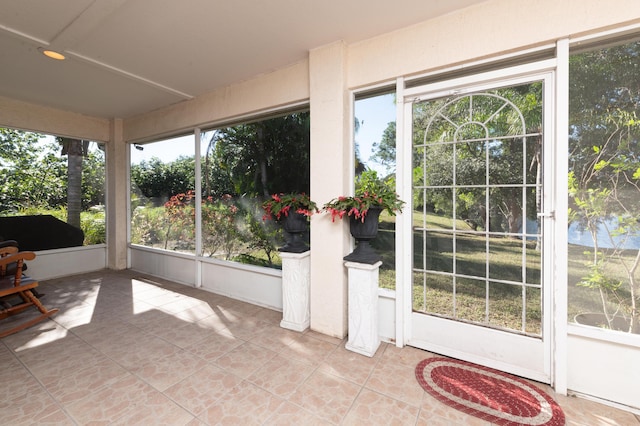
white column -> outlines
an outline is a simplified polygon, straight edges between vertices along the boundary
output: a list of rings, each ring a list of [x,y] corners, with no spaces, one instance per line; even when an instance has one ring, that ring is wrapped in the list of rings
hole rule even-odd
[[[348,272],[348,341],[345,347],[349,350],[372,358],[380,345],[378,325],[378,288],[379,268],[382,262],[378,262],[372,265],[363,263],[345,262]]]
[[[123,136],[123,119],[111,119],[110,139],[106,146],[107,153],[106,158],[106,187],[106,203],[108,224],[107,231],[108,268],[119,270],[127,268],[127,232],[128,226],[127,221],[128,215],[127,211],[128,201],[128,156],[127,151],[129,147],[125,142]]]
[[[302,253],[279,252],[282,260],[282,285],[283,307],[283,318],[280,324],[281,327],[300,332],[309,328],[310,322],[310,250]]]
[[[346,46],[341,41],[309,51],[309,58],[311,127],[310,128],[310,170],[311,174],[310,193],[313,200],[320,206],[337,196],[350,194],[353,171],[353,151],[351,131],[353,124],[350,107],[350,95],[346,85]],[[332,222],[328,214],[316,214],[311,217],[311,329],[318,332],[343,339],[347,331],[347,280],[342,258],[350,251],[351,243],[347,220]]]

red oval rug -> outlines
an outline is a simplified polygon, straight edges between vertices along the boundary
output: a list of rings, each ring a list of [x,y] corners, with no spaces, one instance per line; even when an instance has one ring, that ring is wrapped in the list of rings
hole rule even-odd
[[[423,389],[444,404],[498,425],[557,426],[565,425],[565,416],[560,406],[546,393],[523,380],[508,374],[489,368],[463,361],[439,357],[422,360],[415,368],[416,378]]]

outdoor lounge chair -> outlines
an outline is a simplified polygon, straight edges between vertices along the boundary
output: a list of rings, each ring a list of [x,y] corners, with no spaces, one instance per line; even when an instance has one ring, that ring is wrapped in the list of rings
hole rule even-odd
[[[4,337],[34,325],[41,321],[58,312],[58,309],[47,310],[32,292],[38,285],[37,281],[23,274],[23,269],[24,261],[35,259],[35,253],[31,252],[20,252],[13,246],[0,247],[0,303],[0,321],[22,312],[32,306],[40,312],[38,316],[25,321],[5,330],[0,331],[0,338]],[[18,302],[14,304],[9,301],[13,298],[17,298]]]

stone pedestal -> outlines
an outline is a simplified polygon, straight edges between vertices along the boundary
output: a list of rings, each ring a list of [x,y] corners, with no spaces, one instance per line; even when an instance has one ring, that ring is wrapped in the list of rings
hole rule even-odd
[[[348,269],[348,341],[345,347],[349,350],[372,358],[380,345],[378,325],[378,290],[379,268],[382,262],[372,264],[345,262],[345,265]]]
[[[283,318],[280,324],[281,327],[300,332],[309,328],[310,322],[310,250],[302,253],[281,252],[280,256],[282,260],[282,284],[283,306]]]

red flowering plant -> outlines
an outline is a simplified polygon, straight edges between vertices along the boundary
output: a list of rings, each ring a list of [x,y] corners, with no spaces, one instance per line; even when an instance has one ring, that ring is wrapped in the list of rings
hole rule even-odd
[[[342,219],[345,215],[359,220],[364,221],[369,209],[374,208],[379,208],[387,211],[390,215],[394,216],[396,211],[400,211],[404,203],[393,189],[393,181],[385,182],[377,177],[377,173],[373,170],[369,170],[364,172],[356,178],[356,190],[354,196],[340,196],[330,201],[323,206],[324,210],[330,213],[333,221],[337,218]]]
[[[194,191],[190,190],[185,193],[181,193],[174,195],[164,204],[167,226],[165,230],[164,241],[164,248],[167,249],[170,240],[178,242],[178,245],[188,245],[194,241],[195,223],[195,209],[193,203],[195,196]]]
[[[306,193],[280,193],[278,194],[273,194],[270,199],[267,200],[261,205],[265,212],[262,220],[273,219],[278,220],[288,216],[290,212],[296,212],[304,215],[308,217],[319,211],[315,202],[312,201]]]

